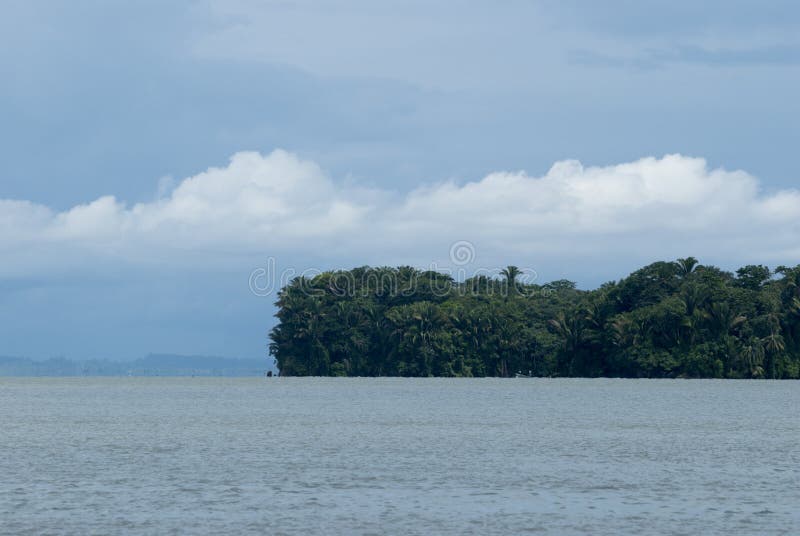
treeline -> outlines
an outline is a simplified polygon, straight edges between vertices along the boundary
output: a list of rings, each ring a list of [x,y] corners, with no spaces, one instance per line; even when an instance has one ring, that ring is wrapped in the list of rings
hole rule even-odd
[[[443,273],[418,271],[412,268],[359,268],[349,271],[327,272],[312,278],[297,278],[279,292],[277,326],[272,330],[270,348],[282,375],[385,376],[512,376],[519,371],[536,376],[617,377],[800,378],[800,266],[773,270],[761,265],[746,266],[732,273],[710,266],[702,266],[692,257],[672,262],[655,262],[620,280],[591,291],[578,290],[571,281],[558,281],[543,285],[523,284],[517,267],[509,266],[498,278],[478,276],[459,283]]]

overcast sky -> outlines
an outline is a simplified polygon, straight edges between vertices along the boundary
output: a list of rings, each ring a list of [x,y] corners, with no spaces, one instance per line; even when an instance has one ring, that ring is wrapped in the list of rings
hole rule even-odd
[[[731,270],[748,263],[793,264],[800,262],[800,179],[795,161],[800,133],[800,9],[794,1],[525,1],[371,2],[366,0],[133,2],[7,0],[0,9],[0,355],[130,358],[157,352],[253,357],[264,356],[275,294],[250,292],[251,274],[379,264],[490,270],[512,263],[528,269],[540,282],[565,277],[589,288],[652,261],[690,255]],[[454,244],[468,242],[469,263],[455,265],[450,255]]]

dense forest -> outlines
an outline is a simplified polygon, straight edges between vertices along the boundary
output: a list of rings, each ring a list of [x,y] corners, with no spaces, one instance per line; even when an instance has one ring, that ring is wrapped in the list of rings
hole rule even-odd
[[[279,292],[277,326],[272,330],[270,348],[283,375],[385,376],[512,376],[519,371],[537,376],[618,377],[793,378],[800,377],[800,267],[771,269],[760,265],[745,266],[734,273],[701,264],[691,257],[672,262],[657,262],[640,269],[620,281],[607,283],[595,290],[583,291],[566,279],[538,286],[519,282],[520,269],[510,265],[497,277],[478,276],[459,283],[446,274],[410,268],[358,268],[348,271],[327,272],[312,278],[296,278]]]

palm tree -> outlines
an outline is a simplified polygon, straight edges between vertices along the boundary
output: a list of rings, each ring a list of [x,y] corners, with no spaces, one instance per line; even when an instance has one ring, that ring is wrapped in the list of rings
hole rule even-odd
[[[300,314],[300,322],[295,332],[294,338],[304,347],[308,357],[309,368],[308,373],[312,375],[328,375],[330,363],[330,354],[327,345],[323,343],[324,331],[323,322],[326,316],[319,299],[312,299],[307,302],[307,308]]]
[[[516,292],[516,279],[521,273],[520,269],[516,266],[512,265],[508,265],[505,269],[501,270],[501,274],[506,280],[507,287],[515,292]]]
[[[763,343],[765,354],[768,358],[767,367],[768,368],[770,377],[774,379],[776,376],[776,357],[785,350],[785,343],[783,338],[777,331],[773,330],[763,339]]]
[[[755,378],[763,376],[764,370],[762,367],[765,355],[765,348],[762,340],[754,337],[743,347],[739,353],[744,370],[750,377]]]
[[[368,302],[365,306],[363,312],[364,316],[365,330],[368,334],[369,339],[368,344],[371,352],[369,368],[372,375],[381,376],[388,372],[389,361],[392,345],[392,333],[391,322],[386,316],[384,307],[374,303]]]
[[[635,344],[635,330],[633,329],[633,323],[627,318],[623,316],[619,316],[610,322],[609,326],[611,331],[611,336],[612,342],[615,346],[624,347],[630,346]]]
[[[608,332],[607,330],[609,322],[607,316],[607,311],[602,305],[603,301],[592,301],[585,305],[582,311],[585,325],[585,334],[584,338],[590,347],[589,349],[598,356],[598,363],[605,363],[605,359],[600,357],[604,346],[608,340]]]
[[[391,309],[386,315],[394,328],[392,333],[395,347],[393,351],[404,368],[404,374],[419,376],[431,376],[435,371],[435,361],[438,357],[436,351],[436,343],[440,336],[446,317],[436,305],[429,302],[419,302]]]
[[[786,348],[786,344],[781,332],[780,318],[778,314],[774,313],[770,313],[767,317],[768,322],[770,326],[770,334],[762,339],[763,345],[767,359],[766,368],[768,369],[770,378],[776,378],[776,365],[777,357],[784,352]]]
[[[705,288],[696,284],[689,284],[681,291],[681,300],[684,304],[686,316],[690,317],[694,315],[696,311],[704,307],[707,303],[710,296],[708,290]]]
[[[549,325],[553,330],[562,340],[562,349],[566,358],[569,360],[568,371],[568,375],[572,375],[576,355],[583,340],[584,328],[583,319],[580,315],[574,314],[566,315],[562,310],[555,318],[549,321]]]
[[[681,321],[681,327],[684,328],[683,335],[684,343],[686,343],[690,346],[694,345],[697,338],[700,333],[705,316],[700,310],[696,310],[690,315],[684,317]]]
[[[764,348],[768,353],[773,354],[781,352],[785,349],[785,344],[781,335],[775,331],[771,331],[769,335],[763,339]]]
[[[734,329],[744,324],[747,320],[745,316],[734,313],[727,302],[714,302],[711,306],[705,316],[710,320],[713,331],[719,336],[726,336],[731,333]]]
[[[693,272],[700,262],[695,258],[690,256],[686,258],[680,258],[674,263],[677,267],[678,275],[681,279],[685,278]]]

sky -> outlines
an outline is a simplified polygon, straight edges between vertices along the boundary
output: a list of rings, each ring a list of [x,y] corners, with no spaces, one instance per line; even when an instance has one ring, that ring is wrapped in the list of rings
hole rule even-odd
[[[587,289],[648,263],[691,255],[730,270],[746,264],[800,264],[800,181],[795,160],[800,130],[800,7],[793,1],[523,1],[373,2],[354,0],[135,2],[6,0],[0,12],[0,356],[131,359],[153,352],[249,357],[266,356],[267,332],[273,324],[275,290],[293,275],[365,265],[407,265],[453,271],[456,276],[518,264],[535,283],[567,277]]]

